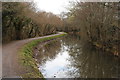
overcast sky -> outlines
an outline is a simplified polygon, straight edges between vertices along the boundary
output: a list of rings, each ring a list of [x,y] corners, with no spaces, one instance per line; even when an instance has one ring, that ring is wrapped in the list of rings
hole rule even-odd
[[[55,14],[59,14],[64,11],[66,11],[66,10],[65,6],[66,8],[69,3],[69,1],[75,1],[73,0],[34,0],[36,4],[38,9],[41,10],[48,12],[51,12]]]

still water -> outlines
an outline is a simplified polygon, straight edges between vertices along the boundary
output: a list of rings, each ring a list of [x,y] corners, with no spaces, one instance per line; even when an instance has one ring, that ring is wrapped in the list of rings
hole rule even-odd
[[[45,78],[55,78],[53,77],[60,78],[116,78],[120,77],[120,63],[118,58],[113,56],[108,53],[105,52],[95,48],[95,47],[89,44],[83,44],[78,36],[74,35],[67,35],[67,36],[59,38],[59,39],[48,41],[50,42],[41,43],[39,44],[34,52],[35,52],[35,57],[39,64],[39,69],[42,73]]]

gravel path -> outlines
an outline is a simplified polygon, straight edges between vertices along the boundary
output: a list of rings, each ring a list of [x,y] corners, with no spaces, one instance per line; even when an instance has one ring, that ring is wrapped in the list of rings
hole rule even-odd
[[[64,33],[61,32],[53,35],[50,35],[42,37],[39,37],[22,40],[16,41],[10,42],[12,43],[4,44],[2,47],[2,77],[5,78],[13,78],[18,77],[18,74],[19,76],[21,69],[20,71],[20,67],[18,63],[18,52],[17,51],[25,44],[33,40],[39,39],[43,38],[57,35],[62,34]]]

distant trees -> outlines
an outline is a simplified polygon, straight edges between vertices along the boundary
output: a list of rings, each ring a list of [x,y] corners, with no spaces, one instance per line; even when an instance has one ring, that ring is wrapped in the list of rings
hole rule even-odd
[[[6,2],[2,3],[2,18],[3,34],[3,43],[5,42],[9,42],[9,41],[22,39],[38,36],[42,36],[50,34],[56,33],[56,27],[61,26],[62,26],[62,22],[60,18],[52,13],[49,13],[42,11],[37,12],[33,3],[19,2]]]
[[[93,45],[96,45],[101,48],[107,49],[108,51],[112,51],[115,55],[119,55],[117,54],[120,53],[119,48],[120,50],[120,36],[119,38],[120,32],[120,25],[119,27],[118,22],[120,19],[118,13],[119,15],[119,3],[115,2],[77,2],[75,3],[74,4],[72,8],[70,8],[70,9],[68,13],[67,12],[67,16],[66,20],[69,22],[67,22],[68,26],[70,25],[72,27],[77,29],[78,31],[80,28],[80,34],[82,41],[87,42],[91,42],[95,44]]]
[[[22,2],[24,3],[16,3],[18,2],[10,3],[11,2],[4,3],[2,4],[3,8],[2,14],[3,34],[3,42],[7,42],[13,40],[29,38],[29,37],[42,36],[55,33],[58,31],[73,32],[79,32],[81,33],[77,33],[81,36],[81,40],[84,42],[91,42],[95,45],[108,51],[112,51],[114,54],[118,55],[118,54],[120,51],[120,42],[120,27],[118,23],[119,19],[120,20],[119,16],[120,12],[120,8],[119,3],[115,2],[79,2],[79,1],[72,4],[71,8],[69,8],[69,11],[70,12],[61,14],[61,18],[56,15],[52,14],[54,13],[49,13],[42,11],[37,12],[35,8],[34,4],[28,3]]]

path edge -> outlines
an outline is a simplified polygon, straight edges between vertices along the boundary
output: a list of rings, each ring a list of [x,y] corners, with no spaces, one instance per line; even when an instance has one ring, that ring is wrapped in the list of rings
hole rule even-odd
[[[44,78],[44,77],[40,71],[39,71],[38,67],[37,62],[33,57],[33,48],[36,46],[41,42],[42,42],[54,39],[65,36],[66,35],[68,34],[63,32],[57,35],[52,36],[51,34],[51,36],[47,36],[36,40],[33,40],[27,43],[23,46],[22,47],[18,52],[19,53],[18,57],[19,55],[19,62],[22,67],[25,71],[23,72],[27,72],[27,73],[19,75],[20,76],[23,78]]]

